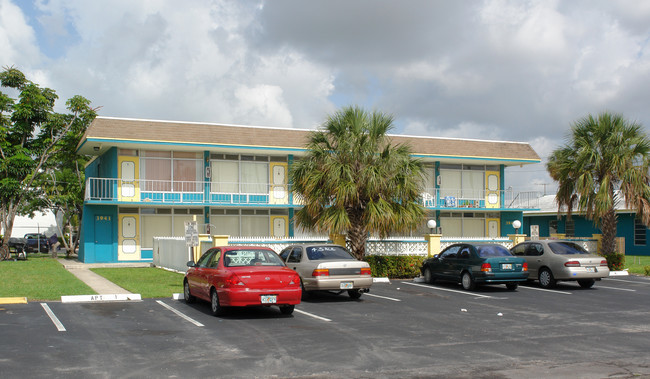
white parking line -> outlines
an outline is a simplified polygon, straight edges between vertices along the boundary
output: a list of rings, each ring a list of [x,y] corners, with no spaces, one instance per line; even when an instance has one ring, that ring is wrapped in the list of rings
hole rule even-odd
[[[298,312],[298,313],[324,321],[329,322],[333,321],[330,319],[319,316],[303,311],[294,308],[294,312]]]
[[[610,287],[599,285],[598,284],[597,288],[602,288],[614,290],[627,291],[632,292],[636,292],[636,290],[632,289],[628,289],[620,288]]]
[[[367,293],[366,296],[369,296],[379,298],[385,299],[398,302],[402,301],[399,299],[392,298],[378,295]]]
[[[637,281],[627,280],[617,279],[609,278],[604,279],[607,281],[616,281],[628,283],[639,284],[650,284],[650,282]]]
[[[66,329],[47,304],[48,303],[40,303],[43,308],[51,320],[55,325],[56,326],[58,331],[66,331]]]
[[[172,307],[159,300],[155,301],[174,313],[184,319],[192,323],[197,326],[201,327],[205,326],[203,324],[193,319],[179,311]]]
[[[471,292],[456,290],[448,289],[429,285],[425,285],[408,282],[403,282],[401,283],[416,286],[418,286],[431,289],[443,291],[453,292],[457,293],[476,297],[491,298],[493,297],[491,296],[483,295]]]
[[[567,292],[556,290],[547,289],[534,287],[522,286],[518,286],[518,288],[528,289],[532,290],[543,291],[560,294],[571,295],[573,294],[571,292]]]

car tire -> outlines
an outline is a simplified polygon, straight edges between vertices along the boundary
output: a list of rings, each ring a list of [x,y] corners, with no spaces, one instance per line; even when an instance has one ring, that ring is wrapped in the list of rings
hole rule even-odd
[[[211,294],[211,312],[213,316],[219,316],[223,314],[223,308],[220,304],[218,297],[218,295],[216,289],[212,289]]]
[[[424,279],[425,283],[432,284],[435,282],[435,278],[434,278],[430,268],[426,267],[424,271]]]
[[[195,302],[196,300],[196,298],[191,294],[189,284],[187,280],[185,280],[184,283],[184,298],[186,303],[190,304]]]
[[[280,306],[280,310],[283,315],[291,315],[293,312],[295,308],[295,305],[287,305],[283,306]]]
[[[304,284],[301,278],[301,285],[302,293],[301,300],[305,300],[310,298],[311,297],[311,293],[305,289]]]
[[[538,277],[539,282],[541,287],[545,289],[549,289],[554,288],[556,284],[556,280],[555,280],[551,271],[548,268],[544,268],[540,270]]]
[[[592,287],[595,283],[595,280],[593,279],[582,279],[578,280],[578,285],[579,283],[580,287],[587,289]]]
[[[462,273],[461,278],[461,283],[464,289],[470,291],[475,289],[476,288],[476,284],[474,280],[469,272],[466,271]]]
[[[354,299],[358,299],[361,297],[362,293],[360,290],[356,289],[352,289],[347,291],[350,298]]]
[[[518,287],[518,283],[514,282],[510,282],[512,283],[506,283],[506,285],[507,289],[511,291],[515,291]]]

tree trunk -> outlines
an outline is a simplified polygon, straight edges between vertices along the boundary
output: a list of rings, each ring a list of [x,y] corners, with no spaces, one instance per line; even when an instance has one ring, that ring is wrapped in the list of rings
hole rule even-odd
[[[357,259],[362,260],[365,256],[365,248],[367,237],[367,232],[364,227],[363,223],[351,216],[352,225],[348,231],[347,236],[350,249],[352,253]]]
[[[602,243],[602,250],[601,252],[604,256],[616,252],[616,246],[617,218],[614,208],[611,208],[602,218],[602,230],[603,234]]]

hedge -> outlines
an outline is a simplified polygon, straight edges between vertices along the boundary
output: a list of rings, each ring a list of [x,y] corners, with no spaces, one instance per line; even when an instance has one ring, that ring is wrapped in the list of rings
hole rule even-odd
[[[420,268],[423,262],[427,258],[424,256],[407,256],[403,255],[397,256],[379,256],[373,255],[371,256],[367,256],[363,259],[369,263],[371,268],[373,277],[386,277],[394,279],[407,278],[413,278],[420,275]]]

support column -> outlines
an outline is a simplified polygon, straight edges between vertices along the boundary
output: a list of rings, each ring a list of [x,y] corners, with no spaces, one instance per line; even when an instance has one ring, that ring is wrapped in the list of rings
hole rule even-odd
[[[439,254],[441,250],[441,240],[442,234],[425,234],[424,236],[426,241],[428,245],[428,249],[427,254],[429,258],[434,256],[435,254]]]

